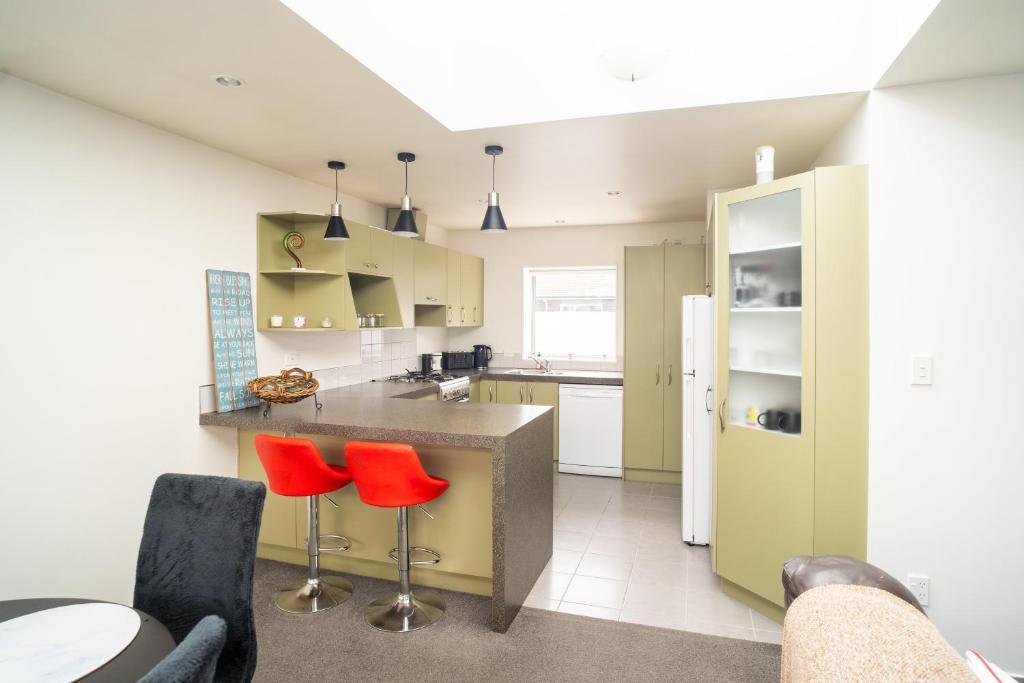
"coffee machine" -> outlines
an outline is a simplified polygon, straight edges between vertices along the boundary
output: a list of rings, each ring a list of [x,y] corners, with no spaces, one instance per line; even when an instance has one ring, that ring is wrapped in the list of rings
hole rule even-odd
[[[493,356],[492,349],[489,345],[474,345],[473,349],[474,361],[474,367],[477,369],[486,369]]]

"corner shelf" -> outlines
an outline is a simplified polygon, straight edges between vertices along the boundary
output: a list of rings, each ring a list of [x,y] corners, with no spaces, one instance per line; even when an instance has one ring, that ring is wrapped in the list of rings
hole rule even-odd
[[[730,366],[729,369],[732,372],[739,372],[777,376],[788,377],[801,377],[803,373],[799,370],[794,371],[790,370],[781,370],[761,369],[749,367],[734,367]]]
[[[789,313],[794,312],[799,313],[802,309],[801,305],[794,307],[732,307],[730,310],[731,313]]]
[[[800,242],[786,242],[759,248],[751,249],[746,249],[735,251],[730,251],[730,256],[753,254],[758,254],[789,249],[799,249],[803,243]]]
[[[286,269],[288,270],[261,270],[258,274],[265,275],[277,275],[300,276],[326,276],[335,277],[344,276],[345,272],[340,272],[314,269],[296,270]]]

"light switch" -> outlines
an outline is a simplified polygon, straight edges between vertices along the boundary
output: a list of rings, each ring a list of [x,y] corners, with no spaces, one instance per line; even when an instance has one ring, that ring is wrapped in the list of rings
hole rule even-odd
[[[932,378],[933,374],[933,359],[931,355],[925,354],[915,354],[911,356],[911,385],[931,385],[933,382]]]

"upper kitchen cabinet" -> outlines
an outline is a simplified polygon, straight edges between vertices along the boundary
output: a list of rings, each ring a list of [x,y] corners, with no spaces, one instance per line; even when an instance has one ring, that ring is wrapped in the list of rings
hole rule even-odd
[[[346,224],[351,238],[344,242],[346,251],[346,268],[350,272],[379,276],[391,276],[393,272],[394,242],[397,238],[387,231],[347,220]]]
[[[394,240],[393,265],[393,281],[396,293],[402,327],[410,328],[415,326],[415,246],[417,242],[407,238],[399,238]]]
[[[442,306],[447,303],[448,281],[447,282],[448,262],[447,250],[443,247],[419,241],[409,240],[413,247],[415,267],[415,285],[414,304],[419,305],[431,305]]]
[[[270,212],[257,215],[257,271],[256,285],[257,327],[260,331],[321,332],[356,329],[356,315],[350,280],[346,272],[346,243],[320,239],[329,216],[297,212]],[[303,265],[300,270],[284,246],[284,237],[295,231],[303,237],[303,245],[292,249]],[[282,316],[282,326],[270,327],[271,316]],[[299,315],[306,319],[305,327],[295,327],[294,321]],[[330,328],[320,324],[325,318],[330,320]]]
[[[682,295],[704,293],[704,248],[699,245],[660,245],[625,248],[625,308],[623,460],[627,478],[661,481],[678,481],[681,464],[682,369],[681,350],[681,317]]]
[[[450,327],[464,327],[479,326],[483,324],[483,258],[448,250],[447,255],[447,302],[445,308],[445,326]]]
[[[461,301],[462,313],[461,317],[463,326],[479,326],[483,324],[483,258],[462,253],[460,257],[461,265]]]
[[[715,564],[728,589],[741,598],[747,593],[780,606],[784,597],[777,575],[782,564],[794,555],[844,554],[864,558],[866,546],[867,328],[867,169],[863,166],[826,168],[718,195],[715,211],[716,382],[717,424],[715,439]]]

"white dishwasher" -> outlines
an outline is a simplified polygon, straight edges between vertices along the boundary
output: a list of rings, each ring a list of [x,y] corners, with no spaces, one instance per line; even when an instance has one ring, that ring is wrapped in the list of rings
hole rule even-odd
[[[559,388],[559,472],[616,477],[622,477],[622,459],[623,391],[621,386],[562,384]]]

